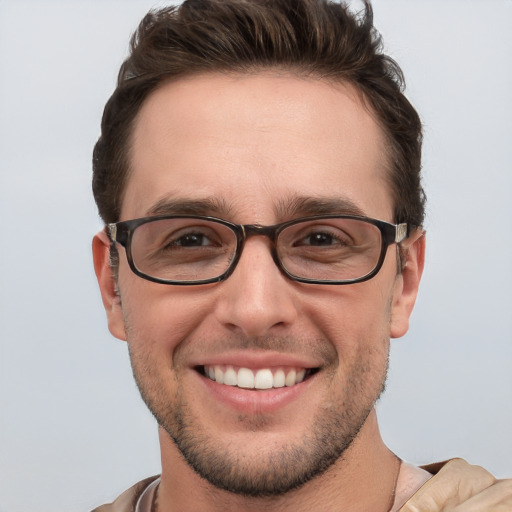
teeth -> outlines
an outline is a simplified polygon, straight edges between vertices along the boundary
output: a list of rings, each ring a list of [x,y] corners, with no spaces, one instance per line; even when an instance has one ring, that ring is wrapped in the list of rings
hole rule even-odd
[[[262,369],[257,371],[254,380],[254,388],[259,389],[269,389],[273,387],[273,376],[271,370],[267,369]]]
[[[221,368],[219,367],[215,367],[214,378],[215,376],[215,381],[222,384],[223,382],[224,384],[224,374]]]
[[[301,382],[306,378],[307,370],[303,368],[277,368],[272,369],[268,368],[253,370],[244,367],[236,368],[232,366],[214,365],[214,366],[204,366],[204,374],[212,380],[218,383],[230,386],[236,386],[247,389],[258,389],[262,390],[274,388],[281,388],[285,386],[289,387],[297,384]]]
[[[250,389],[254,388],[254,376],[253,372],[249,369],[245,368],[240,368],[238,371],[238,381],[237,383],[238,387],[246,388]],[[216,378],[217,382],[220,382],[217,380]]]
[[[285,385],[288,387],[293,386],[296,382],[296,372],[295,370],[291,370],[286,376],[285,381]]]
[[[284,387],[285,385],[285,374],[283,370],[279,368],[274,375],[274,378],[273,387],[277,388]]]
[[[229,366],[226,370],[224,374],[224,376],[223,383],[227,385],[236,386],[238,382],[238,378],[237,374],[233,368],[233,367]]]

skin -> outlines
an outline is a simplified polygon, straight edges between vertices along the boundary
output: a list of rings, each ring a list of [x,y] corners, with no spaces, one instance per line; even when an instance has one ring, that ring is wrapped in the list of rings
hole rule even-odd
[[[391,244],[379,274],[367,282],[342,287],[295,283],[282,275],[271,258],[268,240],[260,236],[249,239],[234,274],[221,283],[187,287],[159,285],[142,279],[131,273],[121,247],[117,295],[108,259],[108,241],[104,233],[96,235],[93,245],[95,267],[112,335],[128,342],[134,373],[143,397],[159,421],[162,458],[162,480],[159,492],[159,510],[316,510],[387,511],[398,467],[394,456],[380,439],[374,405],[382,390],[386,376],[390,339],[406,333],[423,268],[424,236],[416,231],[404,244],[407,249],[404,272],[397,275],[397,248]],[[383,132],[351,86],[269,72],[250,75],[201,75],[165,84],[147,98],[135,123],[131,152],[132,172],[126,188],[120,221],[171,211],[174,206],[188,200],[185,211],[217,216],[236,223],[272,224],[315,213],[313,200],[321,200],[332,212],[360,214],[392,222],[393,203],[385,178],[386,162]],[[242,391],[208,381],[195,370],[197,365],[227,363],[258,368],[279,364],[319,369],[314,376],[289,391]],[[312,467],[319,457],[328,461],[328,467]],[[250,482],[257,482],[259,492],[248,493]],[[246,480],[237,490],[232,481]]]

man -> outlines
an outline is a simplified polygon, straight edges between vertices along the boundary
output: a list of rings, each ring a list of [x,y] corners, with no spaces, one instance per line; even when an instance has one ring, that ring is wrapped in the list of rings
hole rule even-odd
[[[458,459],[420,469],[403,462],[386,447],[380,436],[374,406],[385,386],[390,340],[406,334],[424,264],[424,197],[420,179],[421,125],[418,115],[402,93],[402,75],[397,65],[381,53],[369,3],[360,17],[351,13],[346,6],[320,0],[224,1],[188,0],[179,8],[164,9],[146,16],[132,42],[131,54],[121,68],[117,88],[106,107],[94,158],[94,194],[106,228],[93,239],[94,262],[111,333],[128,343],[134,375],[145,402],[158,421],[162,459],[162,476],[146,479],[98,511],[334,510],[369,511],[512,510],[512,485]]]

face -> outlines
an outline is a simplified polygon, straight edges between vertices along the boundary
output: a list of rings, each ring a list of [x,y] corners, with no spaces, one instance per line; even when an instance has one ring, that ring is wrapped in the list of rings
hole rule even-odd
[[[195,471],[218,488],[254,496],[281,494],[303,484],[337,462],[363,428],[385,383],[390,338],[405,333],[421,272],[421,250],[418,243],[410,245],[405,272],[397,276],[396,245],[390,246],[380,274],[366,282],[344,286],[300,284],[284,277],[272,261],[268,238],[250,237],[235,272],[224,282],[195,286],[168,286],[144,280],[131,273],[121,246],[117,297],[108,265],[108,243],[99,235],[94,244],[96,268],[112,334],[128,342],[134,373],[143,398],[173,443],[166,444],[167,456],[178,450]],[[351,87],[287,75],[259,74],[242,76],[204,75],[165,84],[148,98],[135,122],[131,154],[132,170],[123,199],[122,220],[167,213],[212,215],[240,224],[273,224],[317,213],[357,213],[391,222],[393,206],[385,177],[386,165],[383,133]],[[267,389],[248,389],[244,378],[261,380],[277,386],[284,377],[288,385]],[[221,383],[237,374],[238,386]]]

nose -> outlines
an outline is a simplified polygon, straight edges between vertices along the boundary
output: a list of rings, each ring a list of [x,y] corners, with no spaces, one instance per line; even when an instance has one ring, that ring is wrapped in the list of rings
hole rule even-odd
[[[297,317],[297,304],[293,288],[295,283],[285,277],[280,271],[273,260],[270,250],[270,241],[264,237],[255,237],[247,240],[243,252],[235,270],[231,276],[221,283],[218,289],[219,293],[215,309],[216,318],[226,328],[249,337],[261,336],[283,330],[291,325]]]

